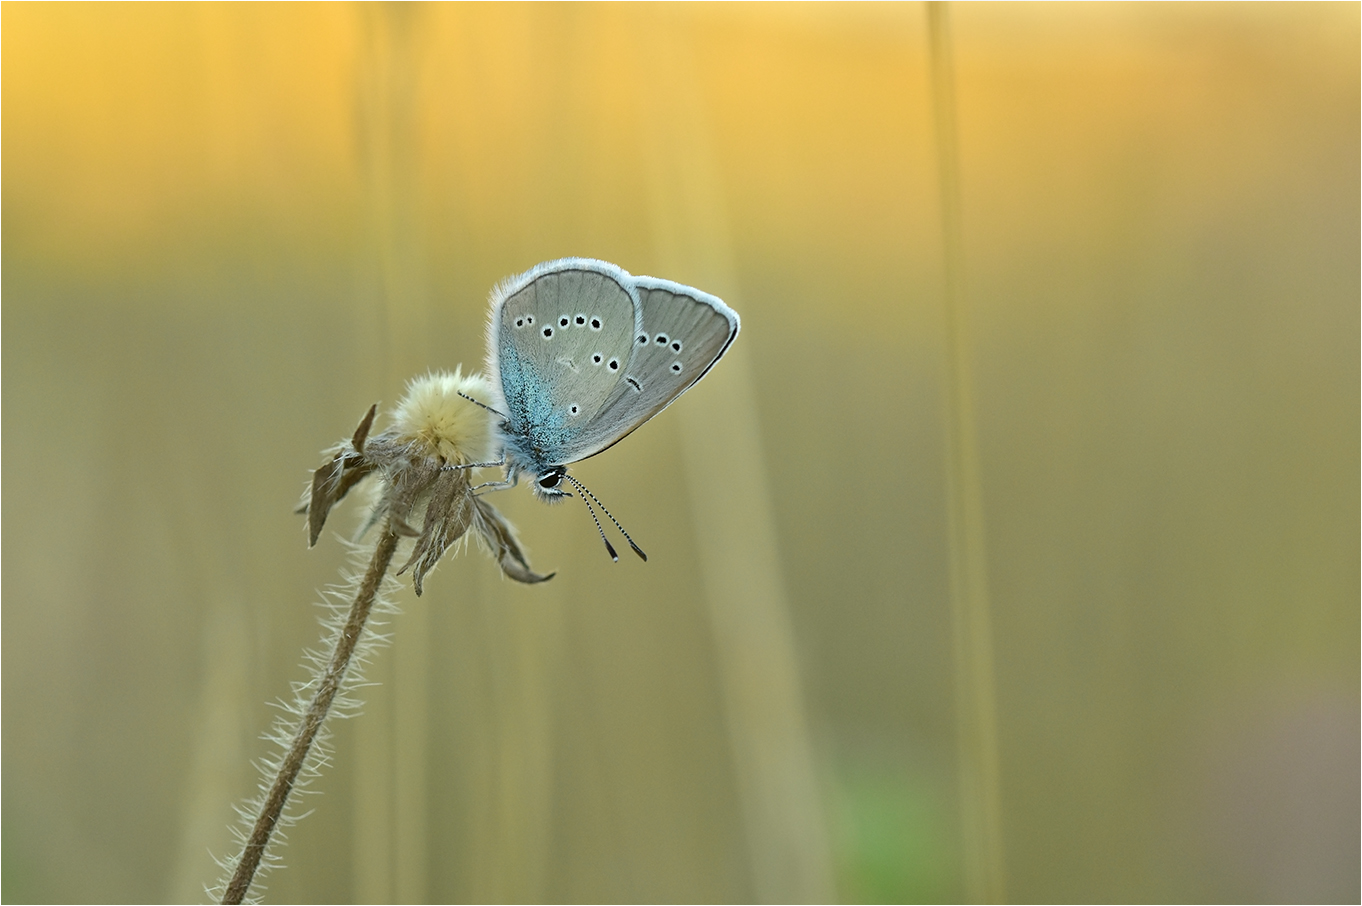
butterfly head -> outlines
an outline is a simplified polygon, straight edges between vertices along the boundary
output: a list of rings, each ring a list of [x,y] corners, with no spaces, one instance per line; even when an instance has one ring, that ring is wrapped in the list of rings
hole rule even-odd
[[[566,466],[560,465],[554,465],[535,476],[532,482],[531,487],[536,497],[547,503],[555,503],[573,495],[565,490],[567,470]]]

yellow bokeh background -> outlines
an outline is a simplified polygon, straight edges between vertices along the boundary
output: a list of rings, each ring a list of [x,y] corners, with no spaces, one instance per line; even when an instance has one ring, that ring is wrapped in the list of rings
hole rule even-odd
[[[419,599],[404,588],[360,716],[336,727],[336,752],[268,884],[268,901],[937,901],[975,897],[957,730],[946,493],[948,401],[942,191],[926,7],[918,4],[4,4],[0,8],[3,194],[3,899],[30,903],[200,900],[230,848],[231,805],[251,793],[273,710],[317,636],[315,591],[337,579],[359,508],[347,501],[313,551],[292,508],[322,449],[348,435],[371,402],[393,403],[413,375],[482,362],[487,292],[497,280],[558,256],[585,255],[706,289],[740,311],[744,329],[730,355],[675,406],[607,453],[573,467],[651,556],[612,564],[581,506],[541,507],[523,487],[497,496],[551,583],[521,588],[474,552],[442,564]],[[955,82],[962,273],[992,632],[1003,896],[1017,901],[1356,901],[1359,896],[1359,14],[1357,4],[966,4],[947,7]]]

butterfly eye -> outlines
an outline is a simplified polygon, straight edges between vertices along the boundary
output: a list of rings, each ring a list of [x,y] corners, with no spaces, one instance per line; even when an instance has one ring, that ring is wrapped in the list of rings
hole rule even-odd
[[[669,339],[666,334],[658,333],[655,338],[655,341],[657,345],[663,346],[667,345]]]
[[[546,489],[551,489],[557,487],[561,480],[561,473],[557,472],[551,472],[541,477],[538,481],[539,486]]]
[[[671,372],[679,374],[682,370],[682,366],[680,362],[674,362],[671,367]]]
[[[674,352],[680,352],[682,348],[682,345],[680,341],[672,341],[671,346]]]
[[[646,345],[648,341],[648,336],[645,334],[640,334],[637,338],[637,343],[640,345]]]
[[[619,361],[613,358],[609,361],[608,366],[610,370],[614,371],[618,370],[619,366]]]
[[[592,317],[590,323],[591,329],[596,330],[600,330],[602,327],[602,322],[600,318]]]
[[[577,326],[583,326],[586,322],[586,316],[580,313],[575,315],[574,322]]]
[[[562,316],[559,320],[559,328],[567,328],[570,324],[570,319],[566,316]]]
[[[542,334],[545,339],[551,338],[553,334],[553,328],[551,327],[547,326],[542,329]]]
[[[592,357],[592,363],[595,365],[600,365],[604,357],[599,353],[594,353]]]

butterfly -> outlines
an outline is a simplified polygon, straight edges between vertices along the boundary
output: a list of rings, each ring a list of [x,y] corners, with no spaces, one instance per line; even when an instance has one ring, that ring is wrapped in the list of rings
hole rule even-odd
[[[515,484],[522,473],[532,476],[531,488],[542,501],[555,502],[571,495],[565,485],[576,487],[600,530],[591,501],[600,506],[641,558],[647,557],[603,506],[566,468],[607,449],[653,417],[701,379],[728,350],[741,328],[738,314],[720,299],[697,289],[655,277],[635,276],[608,262],[583,258],[566,258],[544,263],[498,284],[491,294],[487,363],[494,394],[492,406],[502,418],[498,430],[507,487]],[[601,529],[601,535],[612,558],[619,559]]]

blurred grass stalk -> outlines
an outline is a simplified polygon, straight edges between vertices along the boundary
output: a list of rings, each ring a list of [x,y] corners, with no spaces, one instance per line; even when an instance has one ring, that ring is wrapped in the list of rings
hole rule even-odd
[[[357,293],[361,328],[376,340],[362,348],[378,351],[382,359],[354,363],[373,379],[371,386],[399,387],[409,375],[423,368],[428,302],[423,244],[417,212],[417,112],[420,52],[419,8],[405,4],[371,4],[356,8],[360,38],[355,87],[359,150],[367,196],[369,228],[364,254],[376,262],[378,300],[368,286]],[[420,602],[403,613],[393,657],[373,664],[366,708],[371,718],[353,725],[356,767],[353,806],[353,890],[357,902],[426,902],[428,893],[427,771],[430,668],[428,606]]]
[[[741,336],[720,369],[677,410],[683,438],[682,455],[703,582],[717,654],[725,714],[756,902],[831,902],[835,893],[816,770],[806,723],[796,647],[783,585],[747,350]],[[719,293],[741,310],[732,293],[737,284],[718,174],[687,38],[687,23],[667,8],[649,5],[640,10],[638,56],[645,114],[644,147],[658,271],[665,276]]]
[[[947,3],[933,0],[927,4],[933,102],[940,181],[944,268],[946,476],[950,586],[955,659],[957,755],[966,892],[970,902],[1003,902],[1005,890],[993,655],[981,482],[969,364],[969,333],[963,274],[963,248],[955,94]]]
[[[680,407],[686,469],[706,594],[719,660],[728,730],[757,900],[764,902],[829,902],[834,892],[817,778],[805,721],[794,641],[784,596],[748,367],[740,348],[720,373],[727,392],[707,394],[708,408]],[[372,221],[385,301],[377,328],[387,334],[387,360],[374,369],[395,381],[406,357],[422,352],[423,266],[415,212],[415,137],[410,108],[417,87],[416,40],[410,12],[373,8],[365,17],[366,55],[360,86],[362,144],[372,196]],[[426,744],[419,725],[427,711],[428,655],[423,647],[396,662],[390,695],[371,689],[370,712],[382,712],[389,697],[394,716],[390,734],[380,719],[356,725],[355,890],[360,901],[420,901],[426,895],[429,851],[424,802]],[[659,269],[669,276],[714,288],[735,286],[714,164],[684,49],[675,47],[680,23],[660,21],[651,9],[641,26],[655,37],[640,64],[654,126],[644,156],[652,162],[652,198]],[[499,842],[489,878],[499,898],[540,899],[543,849],[542,811],[523,794],[503,789]],[[411,623],[425,612],[415,608],[403,618],[401,650],[425,631]],[[525,741],[523,732],[503,740],[502,757],[508,760]],[[498,775],[523,781],[525,770],[511,768]],[[544,763],[529,773],[546,775],[552,767]]]
[[[421,208],[423,73],[429,61],[432,10],[415,4],[370,4],[356,8],[362,39],[356,86],[360,147],[367,189],[369,230],[364,254],[377,264],[376,285],[360,288],[358,323],[381,341],[365,348],[381,350],[382,360],[361,363],[375,386],[395,387],[431,364],[429,266]],[[560,630],[553,607],[522,610],[508,605],[493,588],[485,593],[475,647],[488,652],[498,677],[491,690],[497,720],[482,729],[494,739],[495,762],[483,783],[474,784],[468,811],[479,816],[480,831],[471,843],[463,883],[474,899],[492,902],[536,902],[551,898],[544,887],[551,828],[553,718],[549,690]],[[356,769],[353,808],[353,883],[356,902],[429,902],[432,894],[432,860],[438,840],[431,834],[431,792],[432,641],[435,628],[427,600],[407,608],[395,632],[394,657],[374,664],[365,720],[355,722]],[[541,604],[560,592],[546,587],[537,596]]]

